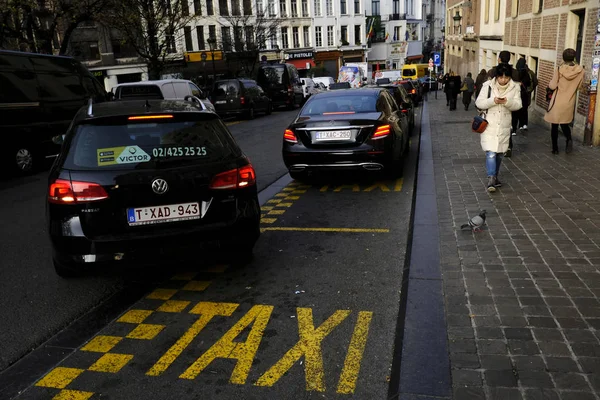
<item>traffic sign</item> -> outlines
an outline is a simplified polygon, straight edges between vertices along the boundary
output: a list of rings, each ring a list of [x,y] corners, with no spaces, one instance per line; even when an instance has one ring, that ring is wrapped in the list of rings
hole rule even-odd
[[[440,53],[433,53],[433,61],[434,65],[439,66],[441,65],[441,60]]]

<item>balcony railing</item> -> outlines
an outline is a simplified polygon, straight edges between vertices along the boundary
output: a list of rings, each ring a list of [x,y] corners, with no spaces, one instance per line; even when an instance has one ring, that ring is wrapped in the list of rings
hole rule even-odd
[[[390,14],[389,16],[389,20],[392,21],[405,20],[406,18],[406,14],[404,13],[402,14],[397,13],[393,14]]]

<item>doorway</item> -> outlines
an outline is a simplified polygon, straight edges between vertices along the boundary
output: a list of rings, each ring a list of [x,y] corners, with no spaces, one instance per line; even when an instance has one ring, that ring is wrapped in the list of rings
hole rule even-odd
[[[572,48],[576,50],[576,61],[581,64],[581,58],[583,45],[584,29],[586,10],[584,9],[577,10],[573,10],[569,13],[567,23],[567,33],[565,43],[565,48]]]

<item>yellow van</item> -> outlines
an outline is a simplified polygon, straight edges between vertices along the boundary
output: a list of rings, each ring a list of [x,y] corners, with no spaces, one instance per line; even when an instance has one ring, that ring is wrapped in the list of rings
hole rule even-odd
[[[402,68],[402,79],[415,80],[419,78],[424,77],[428,75],[428,64],[405,64]]]

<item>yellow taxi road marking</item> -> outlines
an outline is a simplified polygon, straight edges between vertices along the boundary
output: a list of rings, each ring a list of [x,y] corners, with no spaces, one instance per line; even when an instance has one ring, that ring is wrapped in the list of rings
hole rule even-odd
[[[165,300],[169,300],[177,291],[176,289],[156,289],[146,297],[149,299]]]
[[[226,126],[230,126],[235,125],[241,123],[241,121],[232,121],[230,122],[226,122]]]
[[[263,305],[255,305],[220,339],[188,368],[180,377],[184,379],[194,379],[213,361],[218,358],[236,359],[237,362],[230,378],[230,383],[235,384],[243,384],[245,383],[268,322],[274,307]],[[233,342],[250,324],[253,324],[245,342]]]
[[[88,342],[85,346],[80,349],[83,351],[105,353],[109,352],[112,348],[122,341],[123,337],[110,336],[98,335]]]
[[[182,312],[190,303],[190,301],[168,300],[160,306],[157,310],[157,311],[162,312],[175,313]]]
[[[386,181],[378,181],[368,186],[362,187],[359,183],[348,184],[333,186],[329,184],[323,186],[318,190],[321,192],[326,192],[330,191],[337,192],[347,191],[358,192],[370,192],[374,191],[389,192],[398,192],[402,191],[403,183],[403,177],[392,182]]]
[[[286,210],[284,209],[280,210],[273,210],[269,212],[268,211],[268,215],[280,215],[284,214]]]
[[[324,370],[321,343],[326,336],[350,314],[351,310],[338,310],[316,329],[314,328],[312,308],[298,308],[297,311],[299,335],[299,341],[281,359],[259,378],[255,385],[272,387],[303,355],[305,362],[306,389],[310,391],[325,391]]]
[[[189,281],[182,289],[182,290],[189,291],[203,291],[210,285],[210,281]]]
[[[117,373],[135,356],[126,354],[122,354],[106,353],[92,365],[89,369],[90,371],[101,372],[113,373]]]
[[[194,339],[215,316],[231,316],[233,312],[237,309],[238,304],[230,303],[223,303],[201,302],[196,305],[190,312],[192,314],[200,314],[199,318],[178,340],[146,373],[146,375],[153,376],[158,376],[167,370],[167,369]]]
[[[68,385],[82,373],[85,371],[82,369],[59,367],[56,367],[39,381],[37,382],[35,386],[62,389]]]
[[[287,200],[297,200],[301,197],[297,196],[288,196],[284,199]]]
[[[140,324],[132,331],[127,335],[127,338],[133,339],[150,340],[157,336],[165,327],[165,325],[149,324]]]
[[[289,195],[286,193],[278,193],[273,197],[286,197]]]
[[[175,275],[171,278],[171,280],[184,281],[192,280],[197,274],[197,272],[193,271],[189,271],[191,272],[185,272],[179,273]]]
[[[281,199],[271,199],[267,201],[267,203],[272,204],[276,204],[281,202]]]
[[[287,231],[310,232],[329,232],[352,233],[388,233],[391,231],[388,229],[366,228],[314,228],[292,227],[263,227],[260,228],[262,232],[267,231]]]
[[[338,384],[337,393],[344,394],[353,394],[355,389],[360,369],[362,359],[366,345],[369,329],[373,314],[372,312],[364,311],[360,311],[358,315],[358,319],[352,336],[347,354],[344,362],[344,366]]]
[[[295,190],[295,188],[290,186],[286,187],[285,187],[281,190],[284,192],[290,192],[294,190]]]
[[[292,203],[288,202],[283,202],[276,205],[279,207],[288,207],[292,206]]]
[[[276,222],[277,219],[275,218],[261,218],[261,223],[265,223],[270,224]]]
[[[75,390],[62,390],[55,396],[54,396],[52,400],[88,400],[95,393]]]
[[[273,209],[275,207],[271,206],[261,206],[261,211],[269,211]]]
[[[150,310],[139,310],[135,309],[128,311],[117,320],[117,322],[137,324],[141,323],[154,312]]]
[[[303,194],[307,192],[307,189],[303,189],[301,190],[295,190],[290,193],[294,194]]]

